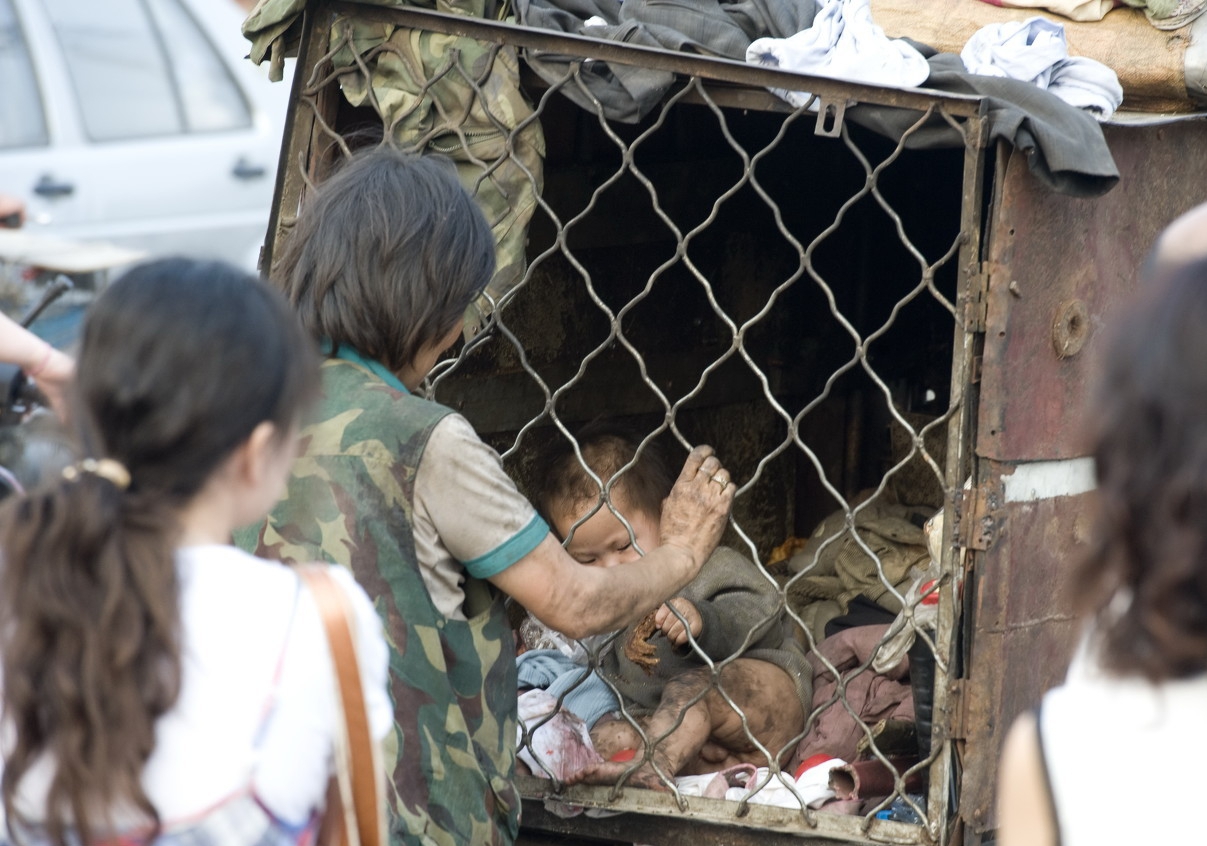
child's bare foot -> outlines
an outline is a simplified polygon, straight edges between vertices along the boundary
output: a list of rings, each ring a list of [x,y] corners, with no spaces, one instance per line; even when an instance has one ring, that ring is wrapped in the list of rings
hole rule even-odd
[[[592,743],[599,755],[606,760],[611,760],[616,754],[625,750],[636,750],[644,747],[644,741],[641,733],[625,718],[611,715],[606,715],[598,720],[590,731]]]

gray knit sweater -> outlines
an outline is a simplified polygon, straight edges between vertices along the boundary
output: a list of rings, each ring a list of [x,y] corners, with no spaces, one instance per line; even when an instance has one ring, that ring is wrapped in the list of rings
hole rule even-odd
[[[666,682],[683,671],[708,665],[696,647],[717,663],[735,655],[769,661],[785,670],[792,678],[807,714],[811,703],[811,672],[805,660],[803,651],[791,634],[791,621],[784,612],[784,603],[777,586],[762,573],[754,563],[733,549],[719,546],[692,582],[677,595],[687,599],[699,610],[704,625],[694,647],[689,643],[675,648],[660,631],[649,639],[657,661],[650,674],[624,654],[624,648],[636,626],[627,627],[600,656],[601,673],[623,694],[626,706],[653,709],[658,705]],[[749,645],[743,649],[749,633]]]

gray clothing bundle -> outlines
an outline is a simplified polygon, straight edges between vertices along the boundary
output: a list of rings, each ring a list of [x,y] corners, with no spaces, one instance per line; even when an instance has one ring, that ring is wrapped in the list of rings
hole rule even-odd
[[[957,53],[940,53],[918,42],[912,42],[927,59],[931,70],[924,87],[946,93],[975,95],[986,100],[990,141],[1004,140],[1025,155],[1031,174],[1053,191],[1075,197],[1092,197],[1104,194],[1118,183],[1120,175],[1100,125],[1092,115],[1067,103],[1051,93],[1024,81],[968,73]],[[899,139],[917,123],[922,114],[913,110],[864,104],[847,109],[847,118],[884,136]],[[939,114],[934,114],[905,140],[905,148],[930,149],[964,146],[962,134]]]
[[[786,38],[811,27],[819,12],[817,0],[589,0],[515,0],[519,20],[526,26],[659,48],[743,60],[750,42],[760,38]],[[926,58],[930,69],[922,87],[947,93],[976,95],[987,100],[990,141],[1004,140],[1024,153],[1033,175],[1053,191],[1077,197],[1094,197],[1108,192],[1119,180],[1119,172],[1096,118],[1025,81],[969,74],[958,54],[942,53],[910,39],[899,39],[912,45]],[[676,82],[674,73],[615,62],[588,61],[580,64],[580,80],[566,79],[578,58],[529,51],[521,53],[532,70],[582,108],[620,122],[637,123],[659,104]],[[965,138],[941,114],[933,114],[920,130],[909,132],[922,114],[911,109],[863,103],[847,109],[847,118],[881,135],[904,140],[908,149],[962,148]]]
[[[743,61],[750,42],[760,37],[786,37],[811,26],[816,10],[815,0],[623,0],[515,0],[519,20],[526,26],[676,51],[683,51]],[[652,110],[671,89],[676,75],[667,71],[617,63],[589,62],[582,65],[582,81],[586,92],[573,79],[560,88],[561,93],[586,110],[595,111],[593,99],[597,99],[606,118],[634,124]],[[565,79],[575,58],[527,51],[523,56],[528,65],[549,84],[559,84]]]
[[[768,661],[786,671],[792,679],[806,714],[812,702],[812,669],[792,632],[793,621],[785,613],[783,600],[778,588],[749,559],[732,549],[720,546],[703,566],[699,575],[678,595],[690,601],[699,611],[704,625],[695,645],[715,663],[737,656]],[[708,665],[691,643],[675,648],[661,632],[657,632],[647,641],[654,649],[655,664],[650,673],[625,655],[624,649],[636,628],[636,624],[623,631],[600,657],[600,671],[621,693],[627,706],[653,709],[658,705],[666,682],[684,672]],[[749,633],[749,648],[742,649]]]

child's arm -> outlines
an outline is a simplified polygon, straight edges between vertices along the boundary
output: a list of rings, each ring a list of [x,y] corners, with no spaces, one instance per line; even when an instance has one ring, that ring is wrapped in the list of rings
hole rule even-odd
[[[699,576],[683,590],[682,595],[692,602],[701,619],[701,632],[693,635],[700,649],[713,660],[723,660],[741,651],[750,634],[748,648],[763,646],[777,648],[782,644],[765,642],[773,638],[772,633],[781,631],[782,601],[777,588],[749,559],[732,549],[720,547],[706,563]]]

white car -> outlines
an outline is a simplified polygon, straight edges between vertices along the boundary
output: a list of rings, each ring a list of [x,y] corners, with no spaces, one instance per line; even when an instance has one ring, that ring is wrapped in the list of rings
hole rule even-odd
[[[98,240],[155,254],[222,258],[254,271],[267,228],[289,89],[288,82],[270,83],[264,71],[245,59],[249,46],[239,31],[243,13],[232,0],[0,0],[0,192],[20,197],[27,203],[26,232],[79,240]]]

